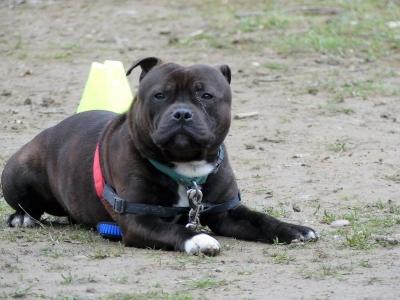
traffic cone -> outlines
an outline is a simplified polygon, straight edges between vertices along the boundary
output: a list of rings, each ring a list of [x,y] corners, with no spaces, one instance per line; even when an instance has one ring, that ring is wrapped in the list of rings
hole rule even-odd
[[[130,107],[133,101],[133,97],[125,72],[122,62],[106,60],[104,64],[96,62],[92,63],[89,74],[80,103],[77,110],[77,113],[92,110],[105,110],[117,113],[125,113]]]

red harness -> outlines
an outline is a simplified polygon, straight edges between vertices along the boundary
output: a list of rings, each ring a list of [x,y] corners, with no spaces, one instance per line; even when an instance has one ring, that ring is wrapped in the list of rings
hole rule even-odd
[[[100,156],[99,143],[97,143],[96,148],[94,155],[93,168],[93,172],[94,184],[97,196],[101,199],[103,199],[103,194],[104,190],[105,182],[101,167],[100,160]]]

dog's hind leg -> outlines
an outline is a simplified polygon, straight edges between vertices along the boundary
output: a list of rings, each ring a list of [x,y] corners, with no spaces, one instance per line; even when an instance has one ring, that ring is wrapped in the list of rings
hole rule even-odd
[[[7,224],[11,227],[33,227],[35,223],[34,219],[39,220],[44,211],[40,206],[36,205],[34,189],[32,185],[34,178],[32,172],[29,168],[29,164],[25,161],[21,153],[17,153],[8,161],[2,174],[2,185],[5,201],[16,211],[8,217]]]
[[[33,227],[40,218],[46,209],[46,195],[43,194],[42,191],[46,185],[47,180],[43,180],[45,176],[38,166],[39,162],[36,154],[34,145],[32,142],[26,145],[13,156],[10,159],[7,163],[2,174],[1,181],[5,200],[16,212],[10,215],[7,222],[9,227]]]

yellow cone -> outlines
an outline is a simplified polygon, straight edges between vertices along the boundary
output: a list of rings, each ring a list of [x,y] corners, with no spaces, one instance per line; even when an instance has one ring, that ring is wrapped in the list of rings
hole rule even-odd
[[[118,113],[125,113],[131,106],[133,98],[123,65],[120,61],[110,61],[106,60],[103,64],[96,62],[92,63],[87,82],[79,105],[77,111],[78,113],[91,110],[103,110],[112,111]]]

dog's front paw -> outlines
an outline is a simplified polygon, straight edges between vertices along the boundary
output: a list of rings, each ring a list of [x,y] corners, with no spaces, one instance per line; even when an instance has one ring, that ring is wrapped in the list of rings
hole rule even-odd
[[[218,254],[220,250],[220,245],[218,241],[212,237],[206,234],[199,234],[194,236],[186,241],[185,240],[184,248],[186,252],[187,253],[193,255],[197,255],[201,253],[206,254],[204,255],[214,256]]]
[[[296,242],[315,241],[319,239],[319,235],[316,231],[311,228],[303,226],[286,223],[281,223],[277,228],[275,240],[277,238],[279,242],[291,243]]]

